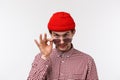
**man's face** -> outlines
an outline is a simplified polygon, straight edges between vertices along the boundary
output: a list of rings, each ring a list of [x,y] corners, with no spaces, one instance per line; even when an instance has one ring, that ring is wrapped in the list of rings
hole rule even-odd
[[[74,30],[73,33],[70,29],[69,31],[60,32],[52,31],[51,35],[53,39],[54,44],[55,44],[57,49],[63,52],[67,51],[71,48],[71,44],[72,38],[75,32]]]

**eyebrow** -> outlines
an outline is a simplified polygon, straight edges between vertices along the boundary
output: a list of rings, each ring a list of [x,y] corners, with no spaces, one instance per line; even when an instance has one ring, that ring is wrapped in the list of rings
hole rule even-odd
[[[60,35],[56,33],[52,33],[57,36],[61,36],[61,35]],[[62,35],[62,36],[69,34],[68,33],[70,32],[67,32]]]
[[[52,33],[55,34],[53,35],[60,36],[60,35],[56,33]]]

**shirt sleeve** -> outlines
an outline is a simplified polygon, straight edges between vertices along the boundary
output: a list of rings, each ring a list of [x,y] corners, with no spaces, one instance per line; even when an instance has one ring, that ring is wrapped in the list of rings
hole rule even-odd
[[[49,59],[46,60],[42,59],[40,54],[36,55],[36,56],[32,64],[32,68],[31,69],[28,77],[27,80],[45,80],[46,74],[47,76],[47,71],[50,63]]]
[[[90,60],[88,64],[88,68],[86,80],[99,80],[98,77],[96,66],[94,60],[92,60],[94,59]]]

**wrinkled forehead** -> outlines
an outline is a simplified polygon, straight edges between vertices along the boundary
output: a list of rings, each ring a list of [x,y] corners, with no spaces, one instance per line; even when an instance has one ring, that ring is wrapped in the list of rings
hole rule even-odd
[[[52,34],[63,35],[71,33],[71,30],[67,31],[59,32],[55,31],[52,31]]]

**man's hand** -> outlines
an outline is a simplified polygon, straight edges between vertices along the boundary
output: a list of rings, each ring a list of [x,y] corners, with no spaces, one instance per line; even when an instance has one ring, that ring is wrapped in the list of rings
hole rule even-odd
[[[42,34],[40,34],[39,41],[39,43],[36,39],[35,42],[36,44],[40,50],[42,54],[42,57],[46,58],[49,57],[53,47],[53,40],[51,39],[47,39],[47,34],[45,32],[43,40],[42,38]]]

